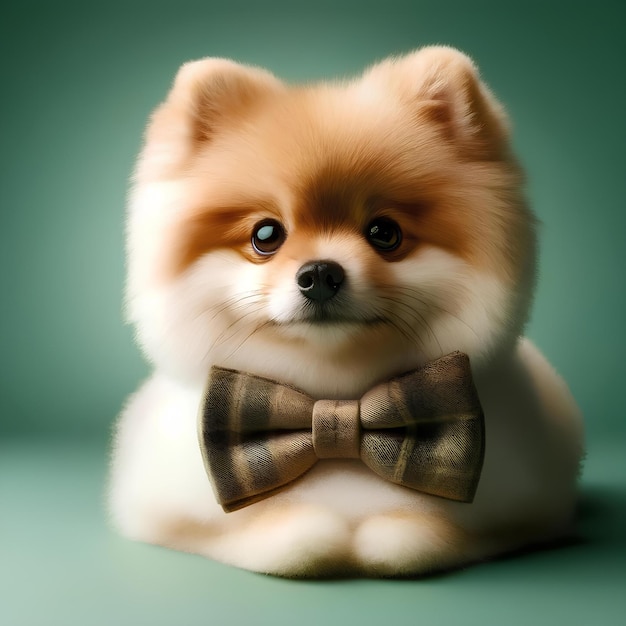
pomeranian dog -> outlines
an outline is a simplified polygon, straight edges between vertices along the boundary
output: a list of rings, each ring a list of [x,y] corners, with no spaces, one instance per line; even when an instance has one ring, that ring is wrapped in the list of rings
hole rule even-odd
[[[511,151],[505,114],[466,55],[448,47],[430,47],[374,65],[356,80],[290,87],[263,70],[220,59],[205,59],[182,66],[167,100],[154,112],[136,169],[127,222],[127,315],[155,372],[129,400],[116,426],[108,500],[113,524],[127,537],[196,553],[246,569],[285,576],[407,576],[447,569],[558,539],[571,532],[583,438],[580,414],[566,385],[523,334],[532,299],[536,259],[535,220],[524,198],[523,175]],[[485,452],[474,501],[460,502],[389,482],[356,458],[324,459],[278,491],[236,511],[225,513],[216,498],[198,436],[198,421],[212,366],[231,369],[280,382],[317,399],[358,401],[372,387],[457,351],[467,355],[484,417]]]

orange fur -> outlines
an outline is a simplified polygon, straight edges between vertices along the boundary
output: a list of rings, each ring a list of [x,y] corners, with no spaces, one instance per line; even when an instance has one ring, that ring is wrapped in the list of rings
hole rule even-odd
[[[169,149],[172,133],[178,132],[167,175],[178,176],[181,170],[195,188],[200,206],[181,207],[180,225],[171,232],[166,276],[174,277],[203,254],[220,246],[236,249],[251,261],[257,260],[249,244],[255,217],[276,216],[287,224],[292,236],[300,229],[330,231],[340,225],[359,233],[376,214],[397,216],[405,233],[403,246],[388,259],[402,259],[424,243],[448,249],[479,268],[491,271],[510,282],[519,281],[523,255],[532,239],[532,226],[522,195],[515,195],[522,177],[514,160],[501,145],[504,130],[494,103],[466,66],[457,67],[446,84],[424,85],[414,93],[406,88],[407,61],[395,65],[383,88],[399,90],[400,104],[391,99],[386,108],[365,93],[369,81],[382,81],[380,67],[367,74],[361,83],[289,88],[252,70],[238,69],[235,76],[223,77],[225,67],[193,64],[182,73],[167,101],[155,116],[149,134],[150,141]],[[444,99],[453,88],[468,99],[461,104]],[[235,83],[234,94],[221,87],[215,95],[211,84]],[[245,205],[231,201],[245,190]],[[215,204],[214,197],[228,197],[229,204]],[[185,121],[187,142],[180,141]],[[144,168],[140,167],[139,179],[142,183]]]

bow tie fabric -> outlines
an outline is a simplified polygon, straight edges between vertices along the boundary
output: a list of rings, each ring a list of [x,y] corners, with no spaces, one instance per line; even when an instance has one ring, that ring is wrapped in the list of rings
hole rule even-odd
[[[205,466],[217,500],[226,512],[234,511],[270,496],[300,477],[321,459],[336,458],[359,459],[374,472],[388,481],[425,493],[463,502],[472,502],[478,485],[484,454],[484,420],[481,405],[472,379],[468,355],[454,352],[411,372],[374,387],[359,400],[315,400],[296,388],[257,376],[219,367],[212,368],[199,414],[199,439]]]

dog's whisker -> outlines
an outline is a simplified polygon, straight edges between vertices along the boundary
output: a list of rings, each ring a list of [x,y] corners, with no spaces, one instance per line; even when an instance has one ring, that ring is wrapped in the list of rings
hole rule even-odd
[[[462,324],[476,337],[479,337],[474,328],[470,325],[461,317],[439,303],[436,302],[431,298],[427,300],[424,294],[413,287],[394,285],[390,289],[397,291],[402,291],[407,292],[410,299],[415,301],[427,308],[436,309],[454,318]]]

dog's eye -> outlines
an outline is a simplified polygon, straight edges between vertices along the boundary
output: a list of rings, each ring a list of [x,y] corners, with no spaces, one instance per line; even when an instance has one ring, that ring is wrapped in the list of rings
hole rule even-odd
[[[254,250],[259,254],[263,256],[273,255],[278,250],[285,240],[285,231],[283,227],[278,221],[271,219],[265,219],[257,224],[254,229],[251,240]]]
[[[395,250],[400,244],[402,240],[402,232],[399,225],[394,221],[388,218],[377,218],[370,223],[366,228],[365,235],[371,245],[380,251],[387,252]]]

